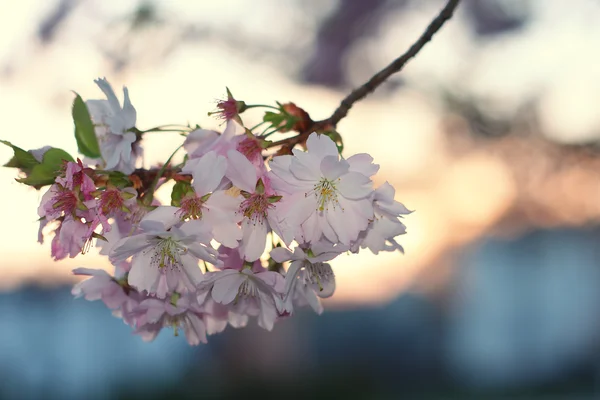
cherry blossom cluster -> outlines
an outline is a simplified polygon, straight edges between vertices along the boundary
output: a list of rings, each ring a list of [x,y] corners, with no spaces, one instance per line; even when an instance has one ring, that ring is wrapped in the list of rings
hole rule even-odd
[[[112,275],[104,270],[76,268],[74,274],[90,277],[74,285],[73,294],[91,300],[100,300],[145,340],[153,340],[164,327],[182,330],[191,346],[207,341],[207,336],[224,330],[227,326],[244,327],[253,316],[260,327],[270,331],[277,320],[291,316],[298,307],[309,306],[319,314],[324,311],[320,299],[332,296],[335,290],[335,275],[329,262],[342,253],[368,249],[374,252],[403,250],[394,238],[407,232],[401,218],[410,211],[395,199],[395,189],[387,182],[374,189],[373,178],[380,168],[367,153],[341,157],[341,138],[335,131],[310,132],[301,149],[268,140],[270,135],[296,131],[299,135],[311,125],[308,114],[291,103],[276,106],[248,105],[229,94],[212,114],[224,120],[225,129],[221,132],[188,126],[164,126],[142,131],[136,127],[136,112],[124,87],[123,104],[104,78],[95,81],[107,99],[83,101],[77,94],[73,107],[76,140],[84,161],[52,147],[26,151],[5,141],[16,153],[7,166],[21,169],[20,182],[39,188],[49,186],[38,209],[40,227],[39,242],[52,235],[51,253],[55,260],[81,255],[95,244],[114,267]],[[186,151],[182,162],[176,166],[170,159],[153,169],[140,169],[144,134],[174,130],[186,137],[178,150]],[[261,123],[248,130],[240,117],[248,109],[267,107]],[[154,195],[157,189],[172,179],[171,204],[160,204]]]

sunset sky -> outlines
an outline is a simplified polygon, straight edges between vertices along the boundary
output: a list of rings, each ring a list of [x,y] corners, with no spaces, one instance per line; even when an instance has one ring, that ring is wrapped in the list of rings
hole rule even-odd
[[[461,11],[401,74],[407,85],[393,91],[378,93],[357,104],[339,126],[345,140],[345,156],[367,151],[381,166],[376,185],[388,180],[397,188],[396,199],[415,212],[404,220],[409,233],[399,238],[407,254],[362,254],[338,257],[334,263],[338,289],[333,301],[340,304],[384,302],[396,296],[432,265],[439,266],[430,276],[443,277],[448,271],[439,258],[448,249],[475,241],[509,208],[516,195],[516,186],[506,165],[476,150],[457,156],[448,146],[444,131],[452,117],[445,112],[436,90],[440,87],[472,97],[498,115],[508,115],[531,100],[539,100],[536,106],[544,132],[557,141],[571,143],[597,138],[600,133],[600,23],[600,4],[591,0],[565,2],[531,1],[531,22],[520,30],[488,39],[477,37],[468,29]],[[151,27],[126,47],[137,58],[124,69],[116,72],[105,56],[108,49],[120,45],[126,31],[123,21],[138,2],[83,1],[55,35],[53,44],[43,44],[37,35],[40,24],[56,1],[27,0],[0,3],[0,138],[30,150],[50,144],[77,155],[70,110],[74,90],[85,99],[102,98],[93,78],[106,76],[115,88],[128,86],[141,129],[163,124],[188,122],[217,130],[219,122],[207,116],[227,88],[248,103],[296,102],[316,119],[328,116],[347,92],[336,91],[297,82],[294,62],[277,56],[277,50],[296,45],[299,51],[311,47],[319,21],[307,18],[307,11],[298,5],[291,7],[274,0],[209,2],[185,1],[157,1],[167,19],[195,22],[216,33],[196,42],[189,41],[155,56],[149,53],[166,49],[177,34]],[[16,170],[4,168],[0,170],[3,194],[0,198],[0,253],[3,257],[1,289],[11,289],[26,282],[57,283],[71,281],[70,270],[79,266],[108,267],[107,260],[93,253],[60,262],[51,261],[49,243],[37,244],[37,207],[42,194],[14,181]],[[371,72],[352,67],[367,53],[372,65],[386,66],[416,39],[440,7],[441,2],[418,2],[412,12],[387,14],[376,36],[363,40],[347,60],[354,85],[367,80]],[[145,139],[145,167],[165,159],[181,143],[177,134],[155,133]],[[259,57],[231,46],[230,36],[255,43],[266,52]],[[310,1],[323,19],[333,7],[334,1]],[[11,158],[10,148],[1,147],[0,162]],[[519,13],[518,1],[505,1]],[[285,19],[287,24],[272,23],[276,19]],[[258,112],[249,121],[258,120]]]

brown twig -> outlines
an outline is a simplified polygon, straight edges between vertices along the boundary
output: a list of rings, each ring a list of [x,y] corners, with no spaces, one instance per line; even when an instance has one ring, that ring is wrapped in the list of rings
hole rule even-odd
[[[449,0],[445,6],[413,45],[403,54],[386,67],[377,73],[364,84],[351,92],[347,97],[343,99],[340,105],[331,116],[323,120],[317,121],[312,121],[306,112],[306,119],[308,126],[297,135],[292,137],[273,142],[268,146],[269,148],[281,146],[280,153],[290,152],[294,146],[301,143],[305,143],[309,135],[313,132],[323,132],[335,130],[336,126],[348,113],[350,109],[354,104],[368,95],[395,73],[400,71],[409,60],[416,56],[425,45],[431,40],[434,35],[452,16],[460,0]],[[158,170],[142,170],[135,170],[134,174],[141,182],[141,190],[147,189],[150,185],[150,181],[155,178]],[[163,175],[166,178],[171,178],[180,171],[174,170],[168,171]]]
[[[418,54],[419,51],[431,40],[433,36],[452,16],[460,0],[449,0],[445,7],[441,11],[438,15],[429,25],[425,31],[413,45],[403,54],[382,70],[376,74],[364,84],[350,93],[342,102],[332,115],[328,118],[328,122],[335,126],[342,119],[346,116],[353,104],[362,99],[372,92],[393,74],[400,71],[409,60]]]
[[[408,61],[418,54],[423,47],[431,40],[434,35],[452,16],[460,0],[448,0],[446,5],[429,25],[416,42],[403,54],[386,67],[377,73],[364,84],[351,92],[347,97],[343,99],[340,105],[329,118],[320,121],[316,121],[307,129],[296,136],[278,141],[272,143],[269,147],[282,146],[287,146],[290,150],[297,144],[305,142],[309,135],[315,131],[325,131],[329,129],[334,129],[339,122],[347,115],[351,107],[358,101],[362,99],[372,92],[392,75],[401,70]]]

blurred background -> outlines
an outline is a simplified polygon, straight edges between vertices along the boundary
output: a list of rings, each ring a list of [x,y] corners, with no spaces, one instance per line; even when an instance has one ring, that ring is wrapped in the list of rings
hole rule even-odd
[[[42,194],[15,181],[15,169],[0,168],[0,255],[0,399],[31,399],[318,398],[413,399],[600,399],[600,204],[600,4],[594,0],[462,0],[456,15],[411,63],[368,98],[356,104],[338,127],[346,143],[345,155],[368,151],[381,166],[376,185],[388,181],[396,187],[396,199],[415,212],[404,219],[409,233],[399,238],[407,253],[341,256],[334,263],[338,289],[320,318],[308,310],[278,324],[270,334],[252,325],[209,338],[209,344],[194,349],[165,330],[154,343],[145,343],[100,303],[71,298],[72,267],[110,268],[97,252],[58,263],[51,261],[49,244],[37,244],[37,208]],[[128,85],[141,129],[172,123],[190,123],[217,130],[219,122],[207,116],[228,86],[236,97],[250,103],[294,102],[316,119],[328,117],[346,94],[409,48],[445,3],[441,0],[296,0],[212,1],[22,0],[0,2],[0,137],[28,150],[50,144],[76,154],[70,110],[74,90],[87,99],[103,97],[92,79],[104,76],[117,88]],[[177,134],[156,133],[146,136],[146,167],[166,158],[180,143]],[[11,158],[10,148],[0,148],[0,161]]]

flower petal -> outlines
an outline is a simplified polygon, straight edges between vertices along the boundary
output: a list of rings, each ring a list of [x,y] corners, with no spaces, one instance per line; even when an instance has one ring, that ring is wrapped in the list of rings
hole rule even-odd
[[[379,165],[373,163],[373,158],[368,154],[364,153],[360,153],[352,156],[347,159],[347,160],[350,165],[350,171],[354,172],[358,172],[368,177],[370,177],[378,172],[379,168]]]
[[[242,222],[243,237],[240,246],[240,253],[246,261],[256,261],[263,253],[266,245],[267,229],[267,224],[263,222],[254,224],[247,219]]]
[[[221,276],[214,283],[212,291],[212,296],[215,301],[222,304],[229,304],[234,301],[238,294],[239,287],[248,277],[235,270],[225,270],[220,272]]]
[[[348,199],[361,199],[366,197],[373,193],[371,179],[357,172],[350,172],[338,178],[340,179],[336,187],[343,196]]]
[[[193,180],[192,184],[198,196],[202,196],[213,191],[219,184],[224,175],[227,168],[227,161],[225,157],[219,155],[215,152],[211,151],[200,158],[196,164],[192,172]]]
[[[190,345],[195,346],[200,344],[200,342],[207,343],[206,331],[206,327],[203,321],[196,315],[192,313],[188,312],[183,326],[186,339]]]
[[[277,262],[280,263],[293,259],[293,253],[289,250],[283,247],[277,247],[273,249],[272,249],[270,253],[271,258]]]
[[[298,226],[308,219],[316,210],[316,202],[314,197],[301,192],[297,192],[288,196],[287,196],[282,199],[282,212],[284,212],[283,218],[288,220],[288,223],[293,226]]]
[[[290,167],[290,171],[297,180],[313,182],[319,180],[321,176],[320,165],[320,160],[311,154],[294,149],[294,156],[291,161]],[[291,183],[295,185],[295,182]]]
[[[186,169],[191,159],[195,159],[201,155],[195,153],[200,153],[200,151],[208,147],[208,144],[213,142],[220,136],[216,131],[203,129],[196,129],[188,134],[184,142],[184,148],[190,156],[190,158],[182,170],[182,172],[187,173],[191,173],[191,171]]]
[[[148,238],[146,234],[139,234],[133,236],[124,238],[118,241],[114,246],[109,257],[113,260],[118,261],[122,261],[140,252],[151,245],[148,242]]]
[[[297,260],[292,262],[286,274],[285,278],[284,297],[284,301],[288,299],[292,294],[292,292],[297,285],[298,275],[303,265],[303,261]]]
[[[121,107],[119,101],[116,96],[111,86],[105,78],[99,78],[94,81],[107,97],[108,101],[111,111],[115,114],[121,112]]]
[[[151,264],[151,259],[154,254],[154,251],[149,251],[144,253],[141,253],[133,259],[132,266],[128,276],[128,283],[140,291],[145,290],[149,292],[153,291],[154,286],[157,282],[159,278],[160,272],[158,267]]]
[[[316,294],[312,289],[307,286],[306,286],[302,292],[303,295],[307,302],[314,311],[319,315],[323,313],[324,309],[319,299]]]
[[[241,153],[235,150],[230,150],[227,154],[228,161],[227,170],[225,175],[230,179],[235,186],[249,193],[254,193],[256,185],[257,179],[255,168],[249,160]]]
[[[181,256],[182,268],[181,273],[184,273],[187,277],[192,286],[187,288],[191,291],[201,282],[203,278],[203,274],[198,264],[198,259],[193,256],[189,254],[185,254]]]
[[[128,89],[125,87],[123,88],[124,96],[124,100],[122,114],[122,118],[126,129],[134,127],[136,123],[136,111],[130,101]]]
[[[337,156],[326,156],[321,160],[320,167],[321,172],[325,178],[332,181],[335,180],[342,175],[347,173],[349,168],[349,163],[344,160],[339,160]]]
[[[333,141],[327,135],[319,134],[313,132],[307,140],[306,145],[309,153],[313,154],[320,160],[327,156],[333,156],[338,157],[338,151],[337,147]]]
[[[172,206],[158,206],[158,207],[146,214],[139,225],[145,230],[154,229],[158,228],[161,230],[168,230],[176,224],[181,222],[180,218],[177,214],[179,208]],[[155,222],[159,222],[160,224],[149,224],[148,221]],[[162,224],[162,228],[158,227]]]

